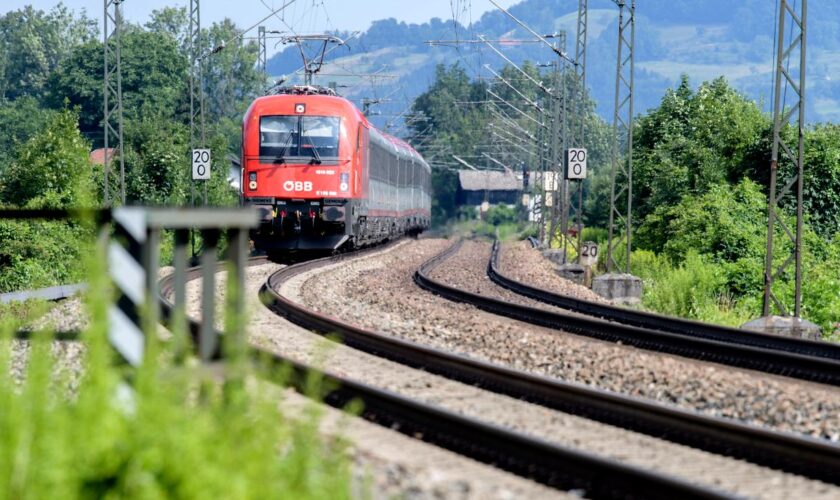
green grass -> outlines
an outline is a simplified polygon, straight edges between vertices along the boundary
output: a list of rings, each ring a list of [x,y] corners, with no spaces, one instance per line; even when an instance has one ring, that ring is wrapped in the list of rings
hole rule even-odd
[[[0,496],[7,498],[325,498],[347,498],[351,496],[350,466],[341,439],[328,441],[319,436],[319,407],[313,403],[300,417],[285,413],[275,391],[259,391],[255,369],[242,358],[227,363],[224,378],[194,362],[174,365],[167,346],[153,340],[148,343],[144,363],[132,376],[133,397],[124,397],[126,368],[115,363],[114,353],[106,339],[107,283],[100,268],[94,262],[88,304],[92,322],[83,339],[86,347],[84,374],[78,388],[72,391],[61,381],[55,381],[49,334],[39,335],[33,340],[23,385],[10,374],[11,347],[10,334],[21,325],[17,313],[35,313],[37,304],[4,307],[0,348]],[[312,376],[313,395],[318,393],[318,380]]]
[[[695,253],[689,253],[683,262],[675,267],[666,257],[647,251],[633,251],[632,262],[633,273],[643,279],[644,291],[642,303],[645,308],[663,314],[730,326],[738,327],[753,318],[754,313],[746,301],[737,302],[720,290],[725,289],[725,278],[720,268]]]

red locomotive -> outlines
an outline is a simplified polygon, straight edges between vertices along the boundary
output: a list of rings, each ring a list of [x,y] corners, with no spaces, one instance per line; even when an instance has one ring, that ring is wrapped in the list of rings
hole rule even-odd
[[[416,151],[405,142],[377,131],[350,101],[337,96],[329,89],[307,86],[282,89],[276,94],[256,99],[246,113],[243,125],[242,168],[241,191],[244,203],[258,207],[262,216],[261,226],[252,235],[257,248],[273,253],[291,250],[334,250],[344,247],[359,247],[373,244],[405,234],[418,233],[429,227],[431,204],[431,168]]]

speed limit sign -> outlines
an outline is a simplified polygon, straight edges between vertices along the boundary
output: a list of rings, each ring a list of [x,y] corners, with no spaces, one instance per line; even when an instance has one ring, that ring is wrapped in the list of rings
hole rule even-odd
[[[579,261],[580,265],[587,267],[594,266],[598,261],[599,248],[597,243],[588,241],[582,243],[581,251]]]
[[[210,149],[192,149],[192,180],[208,180],[212,177],[210,171],[211,165],[211,153]]]
[[[571,180],[582,180],[587,178],[587,161],[588,159],[587,150],[583,148],[569,148],[566,152],[565,165],[566,163],[566,179]]]

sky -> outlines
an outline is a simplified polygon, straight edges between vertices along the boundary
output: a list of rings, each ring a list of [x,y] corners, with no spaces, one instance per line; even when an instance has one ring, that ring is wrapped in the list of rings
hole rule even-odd
[[[454,16],[463,24],[478,20],[482,14],[496,8],[487,0],[297,0],[286,8],[282,17],[299,34],[335,29],[354,31],[367,29],[372,21],[391,17],[411,23],[423,23],[434,17],[450,19]],[[204,26],[228,17],[242,28],[250,27],[271,13],[269,7],[276,8],[291,0],[201,0],[201,21]],[[153,10],[169,6],[187,6],[190,0],[124,0],[123,7],[124,16],[129,22],[144,24]],[[59,2],[53,0],[0,0],[0,13],[18,9],[26,5],[32,5],[39,9],[48,10]],[[88,16],[101,20],[104,0],[64,0],[64,4],[75,10],[86,9]],[[284,29],[283,21],[273,17],[264,24],[270,29]],[[505,9],[521,0],[495,0]]]

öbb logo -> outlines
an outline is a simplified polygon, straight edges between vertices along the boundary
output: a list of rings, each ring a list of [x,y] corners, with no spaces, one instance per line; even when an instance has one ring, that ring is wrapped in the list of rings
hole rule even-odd
[[[288,180],[283,185],[283,189],[286,191],[303,191],[305,192],[312,191],[313,187],[312,182],[306,181],[307,182],[299,181],[294,181]]]

